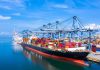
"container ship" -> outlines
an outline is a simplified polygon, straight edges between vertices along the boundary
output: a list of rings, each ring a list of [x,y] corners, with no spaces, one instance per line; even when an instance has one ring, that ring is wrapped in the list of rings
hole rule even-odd
[[[84,61],[89,53],[89,49],[91,49],[90,44],[89,44],[91,41],[91,34],[93,30],[89,29],[86,29],[82,26],[84,25],[79,24],[80,22],[76,16],[74,16],[73,19],[72,29],[58,29],[58,25],[61,25],[59,24],[64,22],[66,21],[58,22],[60,21],[56,21],[55,25],[53,22],[53,24],[49,23],[47,25],[43,25],[43,26],[39,28],[38,27],[39,31],[34,31],[36,30],[32,31],[26,30],[22,31],[23,38],[23,42],[20,43],[20,45],[24,48],[29,50],[33,52],[41,55],[45,57],[56,59],[67,61],[77,62],[78,63],[84,65]],[[83,35],[85,35],[82,33],[85,33],[90,34],[85,36],[90,36],[86,38],[89,40],[85,41],[83,40],[85,39]]]
[[[82,60],[84,60],[89,53],[88,50],[87,52],[85,47],[75,47],[71,45],[73,44],[74,46],[75,43],[68,43],[67,41],[64,45],[63,41],[59,41],[61,42],[57,41],[53,42],[55,41],[46,42],[48,41],[44,42],[43,38],[40,40],[36,40],[32,39],[32,42],[30,44],[26,43],[25,44],[25,40],[23,43],[20,44],[24,47],[32,50],[35,52],[36,51],[38,53],[42,53],[47,55],[60,57],[71,58]]]
[[[45,38],[32,38],[30,42],[27,42],[30,40],[27,38],[23,38],[23,42],[19,44],[24,48],[27,49],[33,52],[41,55],[45,57],[56,59],[58,59],[64,61],[68,61],[77,62],[81,64],[83,64],[83,61],[81,60],[85,60],[87,55],[90,53],[86,50],[86,47],[82,47],[80,45],[79,43],[75,48],[75,45],[77,44],[73,43],[69,43],[69,42],[65,40],[66,41],[62,40],[52,40]],[[80,46],[79,48],[78,46],[79,46]]]

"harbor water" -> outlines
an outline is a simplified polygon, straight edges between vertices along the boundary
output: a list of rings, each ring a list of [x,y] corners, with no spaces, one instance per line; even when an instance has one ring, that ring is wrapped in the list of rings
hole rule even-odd
[[[25,49],[21,48],[21,46],[14,46],[12,43],[12,37],[4,36],[0,36],[0,70],[100,70],[100,65],[99,63],[89,62],[91,61],[86,62],[90,65],[88,66],[83,66],[77,65],[74,63],[70,63],[66,61],[67,62],[63,62],[56,60],[52,59],[43,57],[39,55]]]

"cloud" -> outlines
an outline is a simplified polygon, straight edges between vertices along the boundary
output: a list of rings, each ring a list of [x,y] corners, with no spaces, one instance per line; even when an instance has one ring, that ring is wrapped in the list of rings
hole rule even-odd
[[[0,6],[0,8],[10,10],[12,8],[9,6]]]
[[[90,28],[91,29],[100,29],[100,25],[99,25],[95,23],[91,23],[93,24],[89,24],[84,27],[88,29]]]
[[[87,9],[93,9],[100,8],[100,1],[96,0],[88,1],[90,0],[83,0],[85,1],[79,0],[73,0],[74,4],[74,8],[84,9],[82,8]]]
[[[55,4],[50,7],[56,8],[60,8],[65,9],[69,7],[65,4]]]
[[[24,4],[25,1],[23,0],[0,0],[0,4],[1,8],[8,9],[8,10],[12,9],[21,8],[21,9],[25,7]],[[5,5],[6,5],[6,6],[5,7]]]
[[[8,32],[0,32],[0,37],[2,35],[3,36],[7,35],[7,36],[12,34]]]
[[[4,16],[0,15],[0,20],[8,20],[12,18],[9,16]]]
[[[17,16],[20,16],[22,14],[20,13],[15,13],[11,15]]]
[[[1,2],[5,2],[14,3],[20,3],[24,0],[0,0]]]

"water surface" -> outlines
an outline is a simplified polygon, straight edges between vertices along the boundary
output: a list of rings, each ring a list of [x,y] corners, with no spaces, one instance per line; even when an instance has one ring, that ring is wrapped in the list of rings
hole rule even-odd
[[[19,50],[18,52],[18,48],[16,51],[13,45],[12,44],[12,38],[10,37],[0,36],[0,70],[100,70],[100,64],[95,63],[91,62],[88,63],[91,64],[89,67],[81,66],[79,66],[75,64],[66,62],[62,62],[60,61],[47,58],[45,58],[39,55],[25,49],[21,50],[23,51]]]

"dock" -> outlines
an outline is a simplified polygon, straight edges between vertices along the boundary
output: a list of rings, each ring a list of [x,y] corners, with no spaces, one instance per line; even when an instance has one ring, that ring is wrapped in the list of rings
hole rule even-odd
[[[100,63],[100,51],[96,51],[98,52],[91,52],[87,57],[88,60],[95,62]]]

